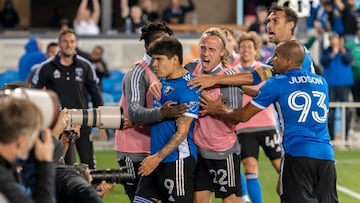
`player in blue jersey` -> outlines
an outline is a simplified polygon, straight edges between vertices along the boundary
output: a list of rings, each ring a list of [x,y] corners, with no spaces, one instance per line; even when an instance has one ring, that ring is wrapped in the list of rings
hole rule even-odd
[[[338,202],[336,188],[336,173],[334,161],[334,149],[330,142],[330,138],[327,125],[327,117],[329,109],[329,102],[328,87],[325,79],[313,73],[301,69],[301,64],[304,58],[305,52],[303,46],[295,41],[286,41],[280,43],[275,49],[275,53],[272,58],[274,67],[274,72],[279,75],[268,79],[264,85],[260,88],[253,100],[244,107],[239,109],[231,109],[222,103],[221,98],[215,99],[204,93],[201,105],[206,113],[212,114],[233,123],[246,122],[253,116],[268,106],[273,103],[278,107],[278,111],[284,133],[283,138],[283,146],[284,154],[280,178],[279,192],[282,202],[290,203],[311,202]]]
[[[158,77],[161,78],[162,86],[162,91],[161,100],[154,100],[154,106],[159,107],[168,102],[187,105],[187,110],[182,117],[175,119],[162,120],[162,121],[152,124],[151,131],[151,155],[143,160],[139,169],[139,175],[142,176],[138,185],[134,202],[148,203],[160,200],[163,202],[192,202],[194,194],[194,183],[196,162],[197,156],[196,147],[193,140],[193,128],[199,112],[199,98],[200,94],[188,87],[187,82],[194,76],[182,67],[183,51],[181,43],[176,38],[172,37],[164,36],[153,42],[149,48],[153,61],[153,66]]]
[[[276,44],[276,45],[283,41],[292,40],[296,41],[296,37],[294,36],[294,32],[298,19],[296,12],[290,8],[277,5],[275,5],[270,8],[269,13],[270,13],[267,19],[267,32],[269,37],[269,41]],[[206,76],[196,77],[188,83],[194,87],[199,87],[199,91],[217,84],[226,85],[256,85],[274,75],[274,72],[271,67],[267,66],[262,66],[250,72],[244,72],[232,75],[226,75]],[[305,52],[305,57],[301,65],[302,69],[315,73],[315,69],[309,52],[304,46]],[[269,58],[266,63],[272,66],[272,60],[273,59]]]

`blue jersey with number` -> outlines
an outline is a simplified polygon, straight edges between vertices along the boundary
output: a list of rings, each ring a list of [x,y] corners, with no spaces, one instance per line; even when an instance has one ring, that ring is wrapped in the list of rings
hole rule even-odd
[[[264,109],[272,103],[277,107],[283,130],[283,144],[284,152],[296,157],[307,157],[324,160],[334,160],[334,154],[333,147],[330,143],[330,138],[327,123],[327,118],[329,106],[328,86],[324,78],[316,74],[300,69],[288,71],[280,75],[269,78],[259,90],[259,94],[250,102],[259,108]]]
[[[200,106],[200,102],[199,98],[201,93],[196,93],[197,89],[190,90],[189,86],[187,86],[187,82],[194,77],[188,72],[180,78],[169,80],[161,80],[162,86],[162,93],[160,101],[154,101],[154,107],[160,107],[168,101],[174,101],[180,104],[187,103],[187,111],[185,114],[185,116],[194,118],[189,130],[187,138],[179,145],[177,149],[167,156],[162,162],[170,162],[185,158],[189,156],[193,156],[196,160],[197,157],[196,147],[193,140],[193,130],[195,121],[198,117]],[[177,130],[176,123],[176,119],[167,119],[157,123],[153,124],[151,128],[151,154],[154,154],[162,149],[166,145]]]

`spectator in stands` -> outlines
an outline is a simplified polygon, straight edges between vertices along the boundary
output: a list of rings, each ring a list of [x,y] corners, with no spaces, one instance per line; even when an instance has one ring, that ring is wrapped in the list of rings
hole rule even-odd
[[[50,42],[47,46],[46,53],[46,55],[45,53],[47,59],[54,56],[58,52],[59,48],[58,43],[54,42]],[[41,63],[39,64],[35,64],[31,69],[31,71],[28,76],[26,80],[26,82],[30,87],[37,83],[33,83],[32,81],[36,71],[41,67]],[[35,80],[37,81],[37,77]]]
[[[185,22],[185,17],[186,13],[190,12],[194,10],[195,10],[195,6],[193,2],[193,0],[188,0],[188,6],[180,5],[179,0],[170,0],[170,7],[165,8],[163,12],[163,21],[164,21],[170,24],[184,24]]]
[[[357,31],[355,38],[346,42],[346,46],[351,52],[353,56],[353,60],[352,67],[353,71],[354,83],[352,86],[352,93],[354,102],[360,102],[360,26],[359,28],[358,26]],[[360,117],[360,108],[357,108],[356,112],[358,120]]]
[[[357,28],[360,27],[360,9],[357,9],[356,6],[356,0],[344,0],[344,2],[339,2],[340,7],[339,8],[342,14],[342,19],[344,26],[344,33],[345,37],[354,37],[357,31]]]
[[[74,31],[79,35],[96,35],[100,34],[100,29],[98,25],[101,13],[100,8],[99,0],[92,0],[93,9],[92,13],[91,11],[88,7],[88,0],[81,0],[74,22]]]
[[[102,46],[98,45],[94,47],[90,55],[92,64],[95,68],[96,74],[99,79],[99,81],[100,91],[102,86],[101,83],[103,77],[109,77],[110,75],[106,62],[103,59],[104,48]]]
[[[25,46],[25,54],[20,57],[19,62],[19,70],[20,80],[24,82],[27,78],[30,72],[32,67],[36,64],[38,64],[46,60],[46,58],[45,54],[41,51],[42,49],[42,42],[40,38],[35,37],[31,37]]]
[[[16,26],[19,22],[19,17],[17,12],[12,1],[13,0],[6,0],[4,4],[3,10],[1,11],[0,16],[0,22],[3,28],[15,28]]]
[[[132,33],[141,34],[141,29],[145,24],[146,23],[143,19],[143,15],[141,7],[137,5],[135,5],[130,8],[130,16],[129,16],[131,20],[131,31]]]
[[[60,20],[59,25],[60,31],[63,30],[65,30],[70,29],[71,25],[70,24],[70,20],[68,18],[64,18]]]
[[[254,31],[258,33],[259,34],[266,33],[266,25],[267,21],[268,11],[266,7],[262,5],[260,5],[256,7],[256,21],[252,24],[250,26],[248,31]]]
[[[121,13],[121,17],[124,19],[129,16],[130,12],[130,8],[135,5],[138,5],[138,0],[119,0],[121,1],[120,5]]]
[[[353,75],[351,64],[353,62],[353,58],[350,50],[346,48],[344,42],[344,38],[340,36],[335,32],[330,32],[329,35],[330,46],[322,51],[321,62],[324,68],[322,75],[326,80],[329,86],[329,90],[330,102],[348,102],[351,91],[351,86],[354,84]],[[329,113],[328,123],[329,127],[329,132],[332,140],[334,139],[335,133],[334,129],[335,119],[335,108],[330,108]],[[346,109],[346,138],[347,140],[348,131],[350,127],[351,113],[349,109]]]
[[[140,2],[140,6],[142,9],[142,20],[145,22],[154,22],[159,21],[159,14],[156,10],[157,4],[155,5],[153,1],[154,0],[141,0]]]
[[[315,29],[321,32],[328,32],[332,31],[336,32],[341,35],[344,33],[344,25],[342,19],[341,11],[339,10],[339,6],[341,9],[341,4],[342,4],[341,0],[322,0],[320,5],[314,9],[312,11],[307,23],[307,26],[309,30]]]
[[[296,28],[296,32],[298,36],[302,38],[306,38],[307,36],[307,21],[312,9],[316,8],[320,2],[317,1],[319,0],[306,0],[302,1],[294,0],[278,0],[277,3],[279,5],[288,7],[294,10],[297,14],[298,18],[298,22]]]

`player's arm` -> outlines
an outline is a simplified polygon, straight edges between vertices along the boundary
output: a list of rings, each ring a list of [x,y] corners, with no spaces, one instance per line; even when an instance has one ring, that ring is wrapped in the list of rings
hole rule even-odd
[[[177,130],[173,135],[167,144],[159,151],[153,155],[149,156],[146,158],[141,162],[141,166],[139,168],[139,175],[146,176],[152,173],[156,168],[160,162],[177,148],[184,140],[187,136],[192,122],[194,118],[186,116],[185,116],[178,118],[176,121]]]
[[[250,86],[243,86],[241,87],[242,89],[243,93],[251,97],[255,97],[258,93],[258,89],[256,89]]]
[[[259,108],[255,106],[250,102],[244,107],[242,108],[234,109],[224,104],[221,98],[221,97],[214,99],[211,95],[204,91],[201,98],[200,97],[201,102],[202,112],[215,116],[222,120],[232,123],[232,124],[236,124],[240,122],[245,122],[247,121],[256,114],[262,110],[262,109]]]
[[[203,90],[206,88],[213,86],[217,84],[224,85],[256,85],[267,79],[273,75],[273,72],[270,66],[261,66],[250,72],[243,72],[232,75],[216,75],[212,76],[208,75],[200,75],[189,81],[188,86],[189,84],[192,88],[199,87],[199,91]]]
[[[140,67],[135,67],[133,71],[126,74],[124,81],[124,88],[123,90],[126,96],[126,102],[128,105],[128,110],[129,118],[132,122],[137,123],[148,124],[160,121],[163,119],[176,118],[182,115],[186,110],[186,104],[176,105],[171,102],[167,102],[160,108],[146,108],[146,95],[148,88],[147,81],[143,78],[147,77],[145,71]]]

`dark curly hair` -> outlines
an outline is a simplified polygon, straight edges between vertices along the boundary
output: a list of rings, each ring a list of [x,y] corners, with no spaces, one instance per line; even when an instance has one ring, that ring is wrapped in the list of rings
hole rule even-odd
[[[141,35],[139,41],[145,40],[144,41],[146,46],[147,44],[148,46],[151,35],[155,32],[160,31],[167,33],[170,37],[171,36],[173,35],[173,31],[166,25],[166,22],[158,23],[160,22],[153,22],[147,24],[141,28]]]

